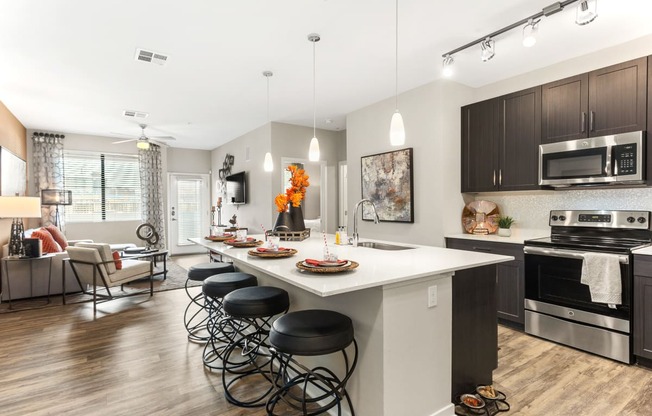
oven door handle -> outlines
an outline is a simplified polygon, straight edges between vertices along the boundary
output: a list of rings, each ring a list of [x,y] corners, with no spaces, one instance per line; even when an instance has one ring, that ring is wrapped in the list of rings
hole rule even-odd
[[[536,247],[527,246],[523,248],[525,254],[541,255],[545,256],[578,259],[582,260],[585,256],[581,252],[569,250],[557,249],[551,249]],[[620,264],[629,264],[629,256],[618,256]]]

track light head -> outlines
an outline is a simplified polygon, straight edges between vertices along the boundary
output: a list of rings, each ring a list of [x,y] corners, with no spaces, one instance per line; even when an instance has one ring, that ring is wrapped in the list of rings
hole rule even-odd
[[[597,0],[584,0],[579,2],[577,6],[576,17],[576,24],[581,25],[585,25],[591,23],[598,16],[597,11]]]
[[[481,43],[481,58],[483,62],[487,62],[495,56],[495,44],[494,40],[489,37],[488,37],[483,41]]]
[[[442,64],[442,75],[447,78],[451,77],[453,75],[454,71],[454,61],[453,57],[449,54],[444,57]]]
[[[537,40],[538,28],[538,24],[540,20],[529,19],[528,23],[523,27],[523,38],[522,42],[524,47],[531,47],[535,45]]]

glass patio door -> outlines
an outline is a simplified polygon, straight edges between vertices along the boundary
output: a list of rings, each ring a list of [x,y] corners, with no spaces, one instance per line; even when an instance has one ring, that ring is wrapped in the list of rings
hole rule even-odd
[[[203,252],[202,248],[188,241],[188,238],[202,238],[209,233],[210,210],[209,189],[209,175],[197,174],[181,174],[171,173],[169,177],[169,205],[168,210],[169,228],[169,249],[171,255],[198,253]]]

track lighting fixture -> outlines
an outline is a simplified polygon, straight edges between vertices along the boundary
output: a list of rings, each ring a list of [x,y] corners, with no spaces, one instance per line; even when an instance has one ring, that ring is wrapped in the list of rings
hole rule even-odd
[[[442,65],[442,75],[447,78],[452,76],[454,72],[454,67],[453,69],[454,61],[454,60],[452,56],[448,55],[446,55],[443,60]]]
[[[524,47],[531,47],[535,45],[537,40],[536,36],[538,32],[538,24],[540,20],[529,19],[527,24],[523,28],[523,38],[522,43]]]
[[[480,44],[482,61],[486,62],[495,56],[495,38],[500,35],[513,29],[523,26],[523,46],[530,47],[536,43],[536,38],[538,31],[538,25],[542,17],[549,17],[563,10],[567,6],[577,2],[576,23],[579,25],[585,25],[593,21],[597,16],[597,0],[566,0],[553,3],[532,15],[505,27],[443,54],[443,64],[442,75],[449,78],[452,74],[453,55],[470,47]]]
[[[483,41],[481,43],[481,58],[483,62],[487,62],[495,56],[495,44],[494,40],[489,37],[488,37]]]
[[[585,25],[592,22],[597,16],[597,0],[585,0],[580,2],[577,6],[576,11],[576,24],[581,25]]]

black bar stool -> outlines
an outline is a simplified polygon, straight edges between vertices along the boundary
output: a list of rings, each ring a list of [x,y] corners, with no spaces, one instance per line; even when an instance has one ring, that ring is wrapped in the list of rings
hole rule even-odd
[[[270,397],[266,405],[267,415],[287,415],[287,408],[281,413],[274,413],[276,405],[281,402],[305,415],[317,415],[325,413],[336,406],[339,415],[342,410],[342,402],[344,398],[353,416],[355,413],[349,395],[346,390],[346,385],[357,364],[358,347],[354,337],[353,323],[349,317],[334,311],[313,309],[291,312],[279,318],[273,323],[269,336],[273,359],[278,359],[279,368],[274,384],[280,387]],[[344,360],[345,370],[341,378],[331,370],[322,366],[309,368],[295,360],[292,356],[317,356],[330,354],[341,352]],[[353,361],[349,360],[346,350],[351,343],[354,347]]]
[[[185,290],[190,300],[184,312],[184,325],[188,333],[188,340],[195,342],[206,342],[208,339],[208,334],[201,334],[206,328],[208,317],[205,311],[204,298],[203,292],[200,291],[197,295],[193,296],[189,291],[189,283],[192,281],[202,281],[211,276],[236,271],[231,263],[224,263],[212,262],[210,263],[202,263],[191,266],[188,272],[188,277],[185,283]]]
[[[257,278],[253,275],[241,272],[231,272],[210,276],[204,280],[202,286],[202,291],[205,298],[205,303],[208,314],[207,329],[209,336],[202,355],[204,365],[210,369],[222,369],[222,353],[234,335],[230,333],[223,334],[220,330],[219,323],[225,316],[222,301],[227,294],[237,289],[248,287],[257,286]]]
[[[268,396],[274,388],[272,382],[274,377],[271,365],[272,358],[267,341],[270,327],[270,322],[276,315],[286,313],[289,308],[289,297],[286,291],[279,288],[267,286],[258,286],[238,289],[231,292],[223,298],[223,307],[227,316],[221,321],[219,326],[222,333],[230,334],[231,341],[223,352],[223,365],[222,380],[225,392],[225,396],[230,403],[243,407],[253,407],[264,406]]]

